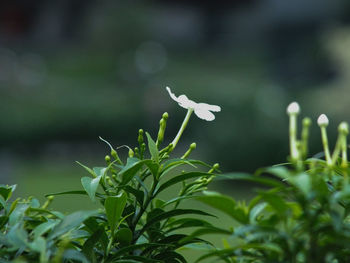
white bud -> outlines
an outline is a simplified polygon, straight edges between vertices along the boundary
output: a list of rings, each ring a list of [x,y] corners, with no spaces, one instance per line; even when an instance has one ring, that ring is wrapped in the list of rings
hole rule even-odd
[[[325,114],[321,114],[318,118],[317,122],[319,126],[328,126],[329,122],[329,121],[326,115]]]
[[[289,104],[287,108],[287,113],[288,115],[295,114],[299,114],[300,112],[300,107],[298,103],[297,102],[293,102]]]

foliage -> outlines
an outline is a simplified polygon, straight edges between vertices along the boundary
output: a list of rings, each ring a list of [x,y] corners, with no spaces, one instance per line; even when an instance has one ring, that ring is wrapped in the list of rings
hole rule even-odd
[[[303,142],[307,129],[310,124],[309,120],[303,122],[302,140],[296,140],[296,116],[299,112],[299,108],[291,117],[290,137],[291,149],[290,163],[260,169],[253,175],[232,173],[224,175],[220,179],[241,180],[247,180],[264,185],[263,189],[257,190],[256,196],[247,204],[236,202],[233,198],[214,192],[207,191],[196,199],[229,215],[236,223],[233,234],[226,239],[224,249],[215,249],[198,259],[198,263],[213,256],[219,258],[226,262],[253,262],[257,263],[270,262],[327,262],[331,263],[344,262],[349,262],[350,258],[350,195],[349,172],[346,150],[347,152],[346,136],[348,132],[348,125],[342,122],[339,126],[339,137],[333,155],[330,154],[325,128],[328,124],[328,120],[324,115],[319,118],[326,160],[311,158],[302,160],[306,153],[306,146]],[[342,158],[337,157],[342,153]]]
[[[33,198],[9,201],[15,186],[0,186],[0,259],[4,262],[12,261],[21,262],[163,262],[186,262],[185,258],[178,252],[179,248],[195,243],[211,244],[193,235],[184,234],[186,230],[200,228],[217,229],[205,220],[210,214],[200,210],[181,207],[182,203],[204,190],[213,177],[213,173],[218,170],[218,165],[211,166],[203,162],[187,158],[196,147],[193,143],[181,158],[169,158],[187,123],[182,126],[180,135],[176,137],[176,143],[171,143],[162,149],[158,149],[163,141],[168,115],[166,112],[161,119],[157,141],[153,140],[151,135],[140,130],[137,138],[138,146],[133,149],[129,148],[129,156],[125,163],[121,160],[117,152],[108,142],[101,138],[111,148],[111,154],[105,157],[106,166],[90,168],[79,163],[87,172],[89,176],[81,178],[82,190],[63,192],[48,195],[48,201],[42,206]],[[94,202],[99,202],[102,206],[98,211],[78,211],[68,215],[48,209],[49,204],[55,195],[86,195]],[[163,200],[162,195],[170,189],[176,187],[180,190],[178,195]],[[187,169],[178,173],[176,168]]]

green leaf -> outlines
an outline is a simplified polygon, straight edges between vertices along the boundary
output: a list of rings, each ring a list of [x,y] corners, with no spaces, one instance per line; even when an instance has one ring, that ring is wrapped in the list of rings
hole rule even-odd
[[[36,239],[50,230],[56,226],[59,222],[59,220],[55,220],[49,219],[49,221],[43,223],[34,228],[34,229],[31,233],[33,236],[34,234],[34,239]]]
[[[33,240],[33,242],[29,243],[29,247],[33,250],[41,254],[41,258],[44,259],[46,259],[46,250],[47,244],[46,246],[46,241],[42,236],[41,238],[40,236]]]
[[[85,255],[92,263],[96,263],[97,262],[94,250],[95,245],[99,242],[105,232],[103,226],[100,226],[85,242],[82,248],[82,251]]]
[[[311,193],[312,187],[311,177],[313,176],[305,173],[301,173],[294,176],[291,176],[288,180],[289,182],[295,186],[305,195],[307,195]],[[319,181],[320,187],[325,185],[323,184],[325,183],[321,184],[320,183]]]
[[[96,173],[91,169],[88,167],[84,165],[77,161],[76,162],[76,163],[83,167],[83,168],[91,174],[94,178],[97,177]]]
[[[167,246],[167,244],[153,243],[143,243],[141,244],[131,245],[120,249],[114,253],[112,257],[110,258],[111,262],[115,262],[113,260],[117,259],[124,255],[128,255],[130,251],[131,252],[136,251],[143,248],[154,248],[158,249],[164,246]],[[118,260],[117,262],[123,262],[119,260]]]
[[[67,259],[68,262],[73,262],[70,260],[74,260],[74,262],[79,261],[77,262],[85,263],[89,263],[89,262],[85,256],[80,252],[76,250],[70,249],[67,250],[66,249],[63,255],[64,261],[65,263]]]
[[[177,183],[185,181],[185,180],[199,177],[212,175],[204,172],[189,172],[177,176],[167,181],[160,186],[157,190],[155,196],[167,188]]]
[[[63,195],[71,195],[69,194],[76,195],[88,195],[86,191],[80,190],[74,190],[72,191],[66,191],[54,193],[46,194],[45,197],[51,196],[52,194],[52,196]],[[104,198],[103,194],[99,193],[96,192],[95,195],[101,198]]]
[[[173,221],[166,226],[169,228],[166,232],[167,233],[180,229],[192,227],[212,227],[212,225],[208,222],[204,220],[200,219],[190,218],[182,218]]]
[[[16,185],[9,186],[7,185],[0,184],[0,194],[4,199],[6,201],[11,197],[13,192],[16,188]]]
[[[167,252],[163,252],[155,256],[155,260],[156,259],[162,260],[162,262],[174,262],[185,263],[187,262],[185,258],[180,254],[175,252],[176,251],[165,251]]]
[[[223,212],[239,222],[243,223],[247,223],[248,219],[246,214],[244,212],[240,207],[237,207],[235,200],[230,197],[223,195],[220,194],[216,192],[208,191],[204,191],[202,196],[197,196],[196,199],[218,210]]]
[[[127,192],[135,196],[135,197],[137,201],[141,206],[143,205],[144,197],[144,192],[140,190],[137,190],[132,187],[128,185],[126,185],[126,186],[122,188]]]
[[[80,226],[84,221],[90,217],[98,214],[98,211],[94,210],[92,211],[78,211],[71,214],[67,216],[56,226],[54,228],[50,233],[48,237],[48,239],[53,239],[74,229]]]
[[[89,196],[92,201],[95,201],[95,197],[98,186],[100,181],[102,177],[100,176],[97,177],[93,179],[89,177],[83,177],[81,178],[81,182],[83,186],[83,187]]]
[[[286,212],[289,208],[288,204],[278,195],[273,193],[260,193],[261,197],[262,195],[263,200],[267,202],[280,216],[284,216]]]
[[[288,179],[291,175],[290,171],[285,167],[283,166],[273,166],[271,167],[260,169],[256,172],[259,174],[264,173],[268,173],[276,176],[282,179]]]
[[[140,231],[141,234],[152,226],[152,225],[168,218],[174,217],[175,216],[192,214],[210,216],[214,216],[210,214],[199,210],[191,209],[173,209],[175,210],[168,211],[160,214],[151,218],[143,227]]]
[[[153,140],[148,132],[146,132],[146,134],[148,141],[148,146],[152,159],[153,160],[157,163],[159,163],[159,152],[155,142]]]
[[[122,247],[130,245],[133,237],[133,235],[132,231],[128,228],[120,228],[116,233],[116,238],[117,242],[119,242]]]
[[[120,219],[127,201],[127,196],[124,192],[116,196],[110,196],[106,198],[104,206],[105,206],[106,213],[109,225],[111,229],[112,235],[114,235],[114,232],[117,225]]]
[[[106,172],[108,171],[109,167],[94,167],[93,169],[94,173],[98,176],[97,177],[101,176],[101,177],[105,175]]]
[[[16,206],[16,207],[12,212],[9,217],[9,224],[12,226],[16,224],[21,221],[24,216],[26,211],[29,207],[29,205],[27,204],[20,204]]]
[[[249,220],[250,224],[256,224],[258,216],[263,212],[267,205],[268,204],[264,202],[262,203],[257,204],[250,209],[249,214]]]
[[[10,228],[10,230],[6,236],[7,241],[17,248],[17,249],[26,247],[28,243],[28,235],[26,231],[24,229],[22,225],[23,224],[17,223]]]
[[[180,243],[183,244],[187,243],[195,238],[200,236],[209,234],[213,234],[218,235],[216,234],[232,235],[232,231],[212,226],[207,226],[209,227],[204,227],[199,229],[195,231],[190,235],[185,237],[180,240]],[[207,243],[206,241],[205,243]]]
[[[125,166],[119,171],[118,175],[121,176],[122,176],[122,184],[126,184],[135,176],[137,172],[141,169],[144,162],[137,158],[133,157],[129,157]],[[149,161],[151,161],[150,159]]]
[[[276,187],[282,187],[286,185],[279,181],[278,180],[260,176],[253,175],[245,173],[228,173],[226,174],[220,174],[215,177],[214,176],[214,181],[225,180],[243,180],[257,183],[262,184],[269,186]]]

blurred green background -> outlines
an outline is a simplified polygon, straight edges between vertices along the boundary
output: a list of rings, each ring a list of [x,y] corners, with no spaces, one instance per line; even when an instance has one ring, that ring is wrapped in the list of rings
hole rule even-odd
[[[138,128],[143,128],[155,137],[162,112],[169,112],[166,142],[170,142],[176,134],[186,111],[169,98],[164,86],[170,86],[176,95],[185,94],[194,101],[220,105],[222,109],[213,122],[206,122],[193,116],[176,151],[180,157],[190,143],[197,142],[197,149],[193,156],[210,163],[220,162],[222,171],[253,171],[259,167],[284,162],[288,153],[288,120],[284,110],[291,101],[297,100],[302,108],[302,114],[316,119],[319,114],[326,113],[330,119],[330,143],[334,146],[337,124],[342,120],[350,121],[348,102],[350,98],[350,2],[345,0],[282,1],[278,0],[194,1],[164,1],[72,0],[34,1],[6,0],[0,2],[0,183],[18,183],[17,196],[35,195],[42,200],[45,193],[66,190],[81,189],[80,178],[86,172],[73,162],[77,160],[89,166],[102,166],[109,148],[97,138],[101,136],[116,146],[124,145],[135,146]],[[66,212],[76,208],[92,208],[88,199],[73,197],[58,197],[53,204]],[[229,194],[245,198],[253,193],[247,185],[226,183],[212,187]],[[314,120],[311,135],[311,154],[321,152],[320,135]],[[125,156],[127,150],[122,148],[119,153]]]

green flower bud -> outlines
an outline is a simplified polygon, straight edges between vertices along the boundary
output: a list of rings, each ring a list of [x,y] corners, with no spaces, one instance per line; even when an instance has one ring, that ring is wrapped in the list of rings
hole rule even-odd
[[[196,147],[196,143],[192,143],[189,148],[181,158],[182,159],[183,159],[187,158]]]
[[[110,156],[108,155],[106,155],[105,158],[106,163],[109,164],[111,160]]]
[[[139,148],[137,147],[134,148],[135,156],[140,157],[140,155]]]
[[[138,142],[140,146],[141,146],[144,141],[143,135],[144,133],[143,129],[139,129],[138,138]]]
[[[158,146],[163,142],[165,130],[166,128],[166,123],[168,118],[168,114],[166,111],[162,116],[162,117],[159,123],[159,128],[158,135],[156,143],[157,147]]]
[[[169,116],[167,112],[165,112],[164,114],[163,112],[162,118],[166,121],[167,120]]]
[[[134,157],[134,151],[130,148],[128,153],[129,157]]]
[[[109,178],[107,178],[107,182],[109,186],[113,187],[114,185],[111,179]]]
[[[344,122],[341,122],[339,126],[338,127],[338,131],[343,134],[348,135],[349,133],[349,127],[348,123]]]

